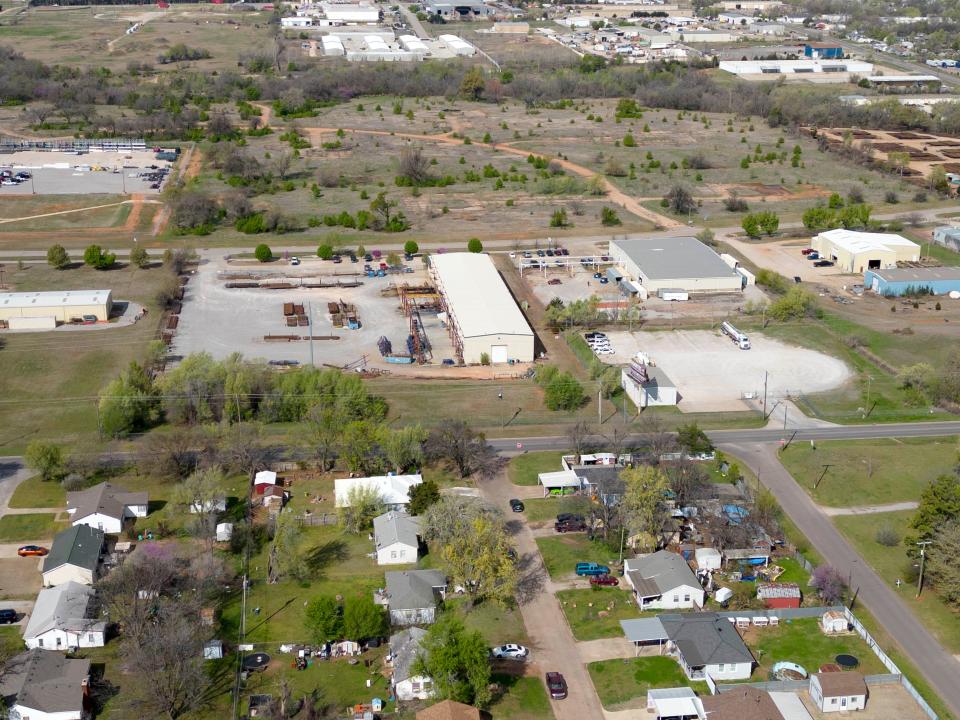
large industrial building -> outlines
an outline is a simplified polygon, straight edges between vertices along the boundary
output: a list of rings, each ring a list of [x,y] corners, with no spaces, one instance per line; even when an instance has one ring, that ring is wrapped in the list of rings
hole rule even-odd
[[[898,262],[915,262],[920,260],[920,246],[898,234],[859,232],[843,229],[836,229],[820,233],[812,239],[811,247],[823,258],[833,261],[838,268],[847,272],[862,273],[867,270],[896,268]]]
[[[864,286],[877,294],[884,296],[898,296],[925,293],[936,295],[946,295],[952,292],[960,292],[960,267],[931,267],[927,268],[902,268],[867,270],[864,274]]]
[[[874,72],[874,64],[862,61],[842,60],[797,59],[799,60],[747,60],[719,61],[719,69],[741,77],[780,75],[818,76],[822,78],[824,74],[851,74],[868,75]]]
[[[519,362],[531,362],[534,358],[534,333],[489,256],[485,254],[463,253],[434,254],[430,257],[431,273],[443,299],[444,310],[458,359],[468,364],[481,362],[481,356],[485,354],[492,363]]]
[[[692,293],[736,292],[742,290],[743,278],[711,249],[693,237],[659,237],[629,238],[611,241],[608,253],[626,277],[641,284],[651,296],[662,290],[680,290]]]
[[[0,293],[0,319],[15,326],[18,318],[41,318],[52,319],[52,324],[81,320],[86,316],[95,316],[98,322],[108,321],[112,303],[111,290],[83,290],[75,291],[22,292]]]

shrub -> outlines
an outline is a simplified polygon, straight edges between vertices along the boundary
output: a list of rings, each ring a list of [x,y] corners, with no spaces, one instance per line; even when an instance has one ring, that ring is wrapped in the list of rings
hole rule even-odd
[[[271,248],[267,245],[263,243],[257,245],[254,251],[255,258],[262,263],[270,261],[273,257]]]
[[[622,224],[622,222],[614,209],[607,207],[603,207],[600,212],[601,222],[603,226],[617,226]]]
[[[548,408],[555,411],[562,410],[571,411],[580,407],[586,401],[586,395],[582,386],[573,375],[567,372],[558,372],[546,385],[544,389],[545,395],[545,403]]]
[[[49,265],[59,270],[66,268],[70,264],[70,259],[69,255],[63,246],[58,244],[55,244],[48,249],[47,256],[47,261]]]
[[[894,191],[887,191],[885,194],[885,202],[888,204],[897,204],[899,201],[898,194]]]
[[[107,269],[113,266],[116,260],[116,255],[112,253],[107,253],[98,245],[94,244],[87,247],[84,253],[84,263],[87,265],[99,270]]]
[[[324,260],[330,260],[333,256],[334,252],[332,246],[328,244],[321,244],[317,249],[317,256]]]
[[[409,240],[404,243],[403,249],[405,253],[412,255],[417,253],[419,249],[418,245],[414,240]]]
[[[550,227],[556,227],[561,228],[569,226],[569,222],[566,211],[566,210],[562,208],[553,212],[550,222]]]
[[[887,547],[894,547],[898,545],[900,541],[899,535],[890,525],[884,525],[877,529],[875,536],[875,539],[877,543]]]
[[[486,366],[490,365],[490,357],[488,353],[482,352],[480,355],[480,365]]]
[[[467,244],[467,250],[472,253],[481,253],[483,250],[483,246],[481,241],[477,238],[471,238]]]
[[[636,146],[636,142],[634,137],[631,133],[627,133],[623,139],[623,146],[632,148]]]
[[[764,287],[777,294],[785,294],[791,285],[785,277],[774,271],[764,268],[757,270],[756,277],[756,284]]]
[[[138,244],[131,250],[130,257],[130,262],[140,269],[147,267],[150,262],[150,257],[148,251],[142,246]]]

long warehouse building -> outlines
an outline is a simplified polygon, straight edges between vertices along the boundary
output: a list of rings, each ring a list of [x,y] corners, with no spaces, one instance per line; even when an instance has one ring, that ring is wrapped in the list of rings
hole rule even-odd
[[[112,304],[112,295],[110,290],[81,290],[72,291],[20,292],[0,293],[0,320],[9,321],[16,318],[51,318],[59,323],[65,323],[91,315],[96,317],[97,321],[104,322],[108,320]]]
[[[492,363],[531,362],[534,358],[534,333],[493,263],[489,255],[470,253],[433,254],[430,258],[432,276],[443,297],[448,321],[451,327],[454,345],[465,363],[480,363],[484,353]]]
[[[686,236],[676,237],[650,236],[611,241],[609,247],[609,254],[628,279],[638,282],[652,295],[668,290],[680,290],[691,293],[741,292],[744,279],[715,252],[695,238]]]

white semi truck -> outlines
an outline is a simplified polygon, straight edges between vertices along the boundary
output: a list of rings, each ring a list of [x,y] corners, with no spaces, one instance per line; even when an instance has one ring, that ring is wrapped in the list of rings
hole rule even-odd
[[[737,344],[739,348],[744,350],[752,348],[748,336],[741,332],[729,322],[724,322],[721,326],[721,332],[729,337]]]

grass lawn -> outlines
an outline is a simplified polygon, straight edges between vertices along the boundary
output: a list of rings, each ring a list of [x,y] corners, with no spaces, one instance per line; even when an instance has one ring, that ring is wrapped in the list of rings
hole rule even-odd
[[[799,483],[822,505],[837,507],[892,503],[919,499],[921,493],[928,483],[939,475],[950,471],[956,461],[957,438],[916,438],[889,440],[867,440],[818,442],[815,450],[807,443],[794,443],[781,454],[781,461]],[[825,463],[831,465],[817,489],[812,488],[823,472]]]
[[[491,680],[497,683],[504,689],[504,693],[491,704],[488,710],[495,720],[546,720],[554,717],[543,682],[539,677],[518,677],[506,675],[494,675]]]
[[[624,619],[654,616],[658,613],[641,613],[627,590],[614,588],[560,590],[556,595],[576,640],[585,641],[622,636],[623,632],[620,626],[620,620]]]
[[[5,656],[9,654],[13,654],[24,649],[23,642],[21,637],[22,627],[11,625],[0,626],[0,655]]]
[[[527,644],[528,639],[519,609],[515,607],[502,607],[490,601],[468,608],[463,599],[450,596],[445,602],[445,611],[455,613],[460,616],[468,630],[478,630],[491,647],[507,643]]]
[[[879,514],[835,517],[833,521],[840,531],[856,548],[879,575],[894,588],[896,579],[905,577],[912,563],[906,556],[903,544],[893,547],[886,547],[876,542],[875,537],[878,528],[891,527],[902,539],[907,532],[909,522],[913,515],[912,510]],[[938,640],[953,653],[960,653],[960,613],[951,609],[941,601],[934,591],[928,588],[917,601],[915,584],[905,583],[898,592],[901,598]],[[854,568],[854,582],[856,582],[856,572]]]
[[[576,562],[597,562],[609,565],[611,561],[615,559],[615,554],[602,544],[598,542],[588,540],[584,533],[562,535],[555,537],[537,538],[536,542],[548,572],[553,579],[570,577],[574,574]]]
[[[745,632],[744,639],[758,661],[758,666],[753,675],[754,680],[766,680],[770,669],[777,661],[789,661],[801,665],[809,672],[816,672],[822,664],[833,662],[836,654],[847,653],[856,656],[861,662],[859,670],[865,674],[883,673],[887,671],[864,641],[857,635],[827,637],[818,628],[818,618],[803,618],[790,621],[782,621],[778,627],[752,628]]]
[[[534,486],[538,485],[538,473],[562,470],[561,461],[562,452],[546,451],[539,451],[522,454],[511,459],[508,468],[509,479],[514,485]]]
[[[786,583],[793,583],[798,584],[804,597],[812,597],[814,592],[809,585],[810,573],[792,558],[781,558],[777,557],[772,563],[784,568],[784,573],[778,578],[777,582]]]
[[[24,481],[18,486],[9,503],[10,508],[49,508],[66,507],[66,490],[56,481],[44,481],[38,475]]]
[[[13,542],[39,540],[45,540],[53,537],[66,524],[55,522],[56,515],[52,513],[33,513],[20,515],[6,515],[0,519],[0,542]]]
[[[654,656],[629,659],[615,659],[590,663],[588,667],[594,686],[605,709],[612,711],[645,707],[647,689],[689,686],[699,693],[707,692],[706,684],[701,682],[690,682],[686,677],[676,661],[667,656]]]

